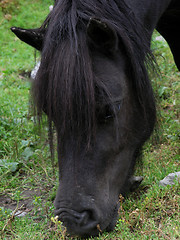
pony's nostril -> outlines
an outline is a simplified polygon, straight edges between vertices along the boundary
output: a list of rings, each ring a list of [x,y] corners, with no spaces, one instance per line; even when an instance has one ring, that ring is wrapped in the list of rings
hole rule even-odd
[[[70,221],[80,226],[87,225],[89,221],[92,221],[91,216],[93,215],[89,213],[91,212],[89,211],[84,211],[80,213],[75,211],[69,210],[71,211],[65,211],[61,212],[59,217],[62,221],[63,222]]]
[[[80,226],[87,225],[89,219],[89,215],[87,211],[81,213],[81,218],[80,216],[79,222]]]
[[[93,213],[93,211],[89,210],[81,212],[80,213],[72,210],[68,210],[62,209],[64,210],[59,211],[59,218],[67,228],[68,232],[69,232],[72,234],[83,235],[87,235],[96,232],[97,230],[98,221]]]

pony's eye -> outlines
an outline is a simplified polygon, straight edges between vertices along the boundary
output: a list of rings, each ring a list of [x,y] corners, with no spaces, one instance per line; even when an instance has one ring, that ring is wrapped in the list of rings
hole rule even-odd
[[[104,120],[109,120],[114,117],[114,113],[112,109],[108,106],[105,107],[104,116]]]
[[[112,109],[111,110],[110,106],[107,105],[102,108],[100,109],[97,109],[97,119],[99,123],[106,123],[112,119],[114,118],[114,113]]]
[[[120,111],[120,104],[114,104],[116,105],[112,106],[107,105],[100,109],[97,109],[97,119],[99,123],[106,123],[111,120],[114,119],[115,115]]]

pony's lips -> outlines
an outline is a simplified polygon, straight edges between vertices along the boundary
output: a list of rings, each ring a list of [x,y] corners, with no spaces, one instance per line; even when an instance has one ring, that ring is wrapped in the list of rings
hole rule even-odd
[[[67,229],[68,233],[73,236],[82,236],[80,237],[96,236],[105,231],[109,232],[113,230],[115,226],[117,218],[118,208],[118,203],[110,215],[105,220],[101,220],[105,218],[103,218],[98,215],[95,211],[85,210],[81,212],[78,212],[74,210],[66,208],[61,208],[57,210],[55,210],[55,214]]]
[[[83,237],[92,236],[98,235],[99,231],[97,226],[99,225],[98,222],[98,216],[96,216],[95,212],[93,212],[89,210],[85,210],[81,212],[78,212],[74,210],[65,208],[60,208],[60,209],[55,211],[55,213],[58,217],[59,220],[62,221],[63,225],[67,228],[68,233],[69,233],[73,236],[79,236]]]

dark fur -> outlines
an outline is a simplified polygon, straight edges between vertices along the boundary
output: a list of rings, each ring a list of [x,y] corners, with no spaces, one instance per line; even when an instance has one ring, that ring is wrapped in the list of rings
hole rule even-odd
[[[43,48],[41,65],[36,78],[33,88],[33,93],[39,114],[44,110],[48,115],[50,122],[54,121],[57,128],[59,129],[62,142],[64,137],[75,135],[79,141],[86,136],[86,142],[89,144],[95,133],[97,119],[96,118],[96,108],[100,98],[100,94],[110,102],[111,98],[106,88],[100,81],[93,71],[91,59],[90,44],[87,39],[86,29],[89,20],[93,16],[108,24],[111,28],[115,30],[130,62],[129,77],[133,92],[144,114],[144,120],[151,133],[154,123],[149,123],[149,119],[155,115],[155,108],[154,99],[146,67],[149,60],[148,56],[151,56],[147,42],[147,38],[143,28],[123,0],[119,1],[114,0],[110,1],[104,0],[97,1],[93,0],[83,0],[75,1],[65,0],[55,1],[55,7],[41,27],[47,29],[46,36]]]

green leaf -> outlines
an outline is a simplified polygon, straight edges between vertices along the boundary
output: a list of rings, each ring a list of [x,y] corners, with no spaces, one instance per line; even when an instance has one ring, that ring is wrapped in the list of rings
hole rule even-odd
[[[26,161],[32,156],[33,156],[34,153],[30,147],[26,147],[22,154],[22,156]]]
[[[161,86],[158,90],[158,94],[160,98],[161,97],[164,95],[167,88],[167,87],[162,86],[162,88]]]
[[[13,173],[17,171],[21,168],[23,164],[18,162],[8,162],[8,160],[3,159],[1,160],[0,161],[0,167],[3,167],[9,170]]]

